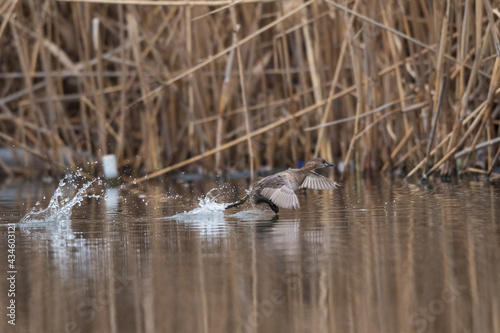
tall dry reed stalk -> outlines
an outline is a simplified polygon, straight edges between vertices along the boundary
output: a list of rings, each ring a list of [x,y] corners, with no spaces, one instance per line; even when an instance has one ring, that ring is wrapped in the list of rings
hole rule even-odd
[[[438,171],[445,176],[472,168],[491,174],[500,153],[500,105],[498,101],[500,66],[499,17],[498,3],[485,0],[438,1],[376,0],[367,2],[334,0],[136,1],[131,0],[41,1],[7,0],[0,5],[0,145],[21,148],[26,156],[16,156],[23,162],[32,154],[40,159],[39,173],[57,173],[64,163],[76,168],[82,166],[90,173],[99,173],[94,161],[111,152],[117,155],[120,166],[136,174],[148,174],[149,178],[191,165],[194,172],[252,167],[294,165],[297,161],[319,155],[344,166],[343,174],[353,170],[364,174],[399,171],[407,175],[428,176]],[[14,172],[4,163],[0,163],[0,173]],[[15,172],[32,174],[33,170],[14,169]]]

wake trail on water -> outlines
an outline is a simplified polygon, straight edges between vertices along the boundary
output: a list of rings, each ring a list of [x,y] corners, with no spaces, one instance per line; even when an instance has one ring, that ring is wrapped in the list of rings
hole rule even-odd
[[[37,225],[44,223],[58,222],[61,224],[70,221],[74,206],[80,206],[85,198],[95,198],[99,199],[103,195],[87,194],[88,189],[95,183],[102,184],[100,177],[90,181],[84,181],[82,185],[78,185],[81,176],[73,173],[67,175],[59,181],[59,184],[46,208],[39,207],[40,202],[37,202],[35,206],[19,222],[20,225]],[[172,219],[188,221],[211,221],[223,220],[226,207],[234,203],[220,203],[216,201],[221,195],[225,197],[228,191],[224,186],[218,187],[212,189],[204,195],[198,198],[198,206],[192,210],[181,212],[166,219]],[[215,195],[216,191],[220,193]]]

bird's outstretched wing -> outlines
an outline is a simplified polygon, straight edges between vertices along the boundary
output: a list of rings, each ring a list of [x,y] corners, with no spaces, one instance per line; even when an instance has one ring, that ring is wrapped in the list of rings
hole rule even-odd
[[[300,208],[299,200],[293,190],[290,181],[283,178],[275,178],[268,184],[261,184],[262,186],[261,194],[279,207],[282,208],[295,210]]]
[[[309,171],[305,179],[299,188],[306,188],[319,190],[323,190],[334,189],[338,188],[339,184],[332,180],[312,171]]]

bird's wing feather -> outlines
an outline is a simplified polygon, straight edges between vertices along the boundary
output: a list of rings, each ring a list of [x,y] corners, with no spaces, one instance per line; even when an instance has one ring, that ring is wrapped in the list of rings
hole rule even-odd
[[[320,190],[325,190],[338,188],[339,184],[332,180],[316,173],[312,171],[311,171],[309,172],[308,172],[306,177],[302,184],[301,184],[299,188],[306,188]]]
[[[273,187],[264,187],[261,192],[262,195],[268,199],[281,208],[292,209],[300,209],[299,201],[296,195],[293,190],[290,182],[285,179],[281,178],[278,182],[273,184]]]

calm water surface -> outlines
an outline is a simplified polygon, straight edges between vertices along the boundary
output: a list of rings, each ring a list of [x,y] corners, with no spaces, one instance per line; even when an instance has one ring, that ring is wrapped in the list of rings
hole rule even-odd
[[[7,324],[6,308],[9,303],[7,277],[7,223],[16,223],[38,202],[45,208],[58,185],[14,181],[0,185],[0,237],[2,281],[0,286],[1,332],[465,332],[500,332],[500,189],[480,181],[461,181],[445,184],[438,183],[425,187],[400,181],[350,179],[337,191],[299,193],[301,211],[282,210],[276,220],[272,211],[258,212],[247,205],[225,212],[207,209],[167,218],[198,207],[198,199],[212,188],[220,188],[216,181],[148,184],[144,189],[129,191],[93,187],[97,195],[103,189],[103,198],[87,198],[75,209],[70,220],[15,226],[16,327]],[[241,179],[212,192],[219,202],[230,202],[243,195],[247,182]]]

